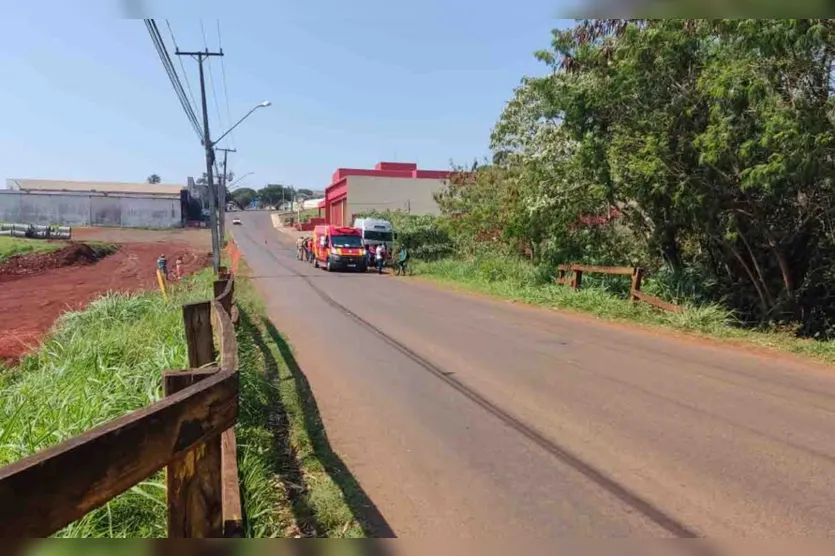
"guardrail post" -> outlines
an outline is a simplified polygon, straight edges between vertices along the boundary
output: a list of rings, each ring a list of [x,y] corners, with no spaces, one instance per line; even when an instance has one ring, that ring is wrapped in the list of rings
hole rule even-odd
[[[199,368],[206,364],[213,362],[215,358],[213,342],[213,334],[211,320],[211,305],[209,301],[186,304],[182,306],[189,361],[189,368]]]
[[[223,489],[221,467],[222,458],[221,435],[218,435],[196,446],[181,458],[169,464],[166,472],[168,519],[168,538],[218,538],[223,536],[222,493]],[[163,373],[164,396],[170,396],[216,373],[216,368],[211,370]]]
[[[635,267],[633,271],[632,277],[632,281],[630,294],[630,298],[632,302],[637,302],[638,300],[637,296],[634,295],[634,292],[639,292],[641,289],[642,281],[644,270],[639,267]]]
[[[219,300],[229,316],[230,315],[234,296],[234,281],[232,283],[229,296],[221,297],[229,284],[229,279],[215,280],[213,286],[214,298]]]
[[[575,269],[573,269],[573,277],[571,285],[574,290],[579,290],[582,281],[582,277],[583,271]]]

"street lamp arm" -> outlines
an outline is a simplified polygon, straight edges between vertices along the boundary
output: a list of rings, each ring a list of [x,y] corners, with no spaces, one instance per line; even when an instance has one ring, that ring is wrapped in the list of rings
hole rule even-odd
[[[228,187],[230,190],[237,184],[246,177],[254,174],[254,172],[249,172],[241,176],[231,184]]]
[[[266,101],[259,104],[254,107],[236,123],[224,133],[216,140],[212,141],[212,146],[216,145],[227,135],[232,131],[241,123],[247,118],[256,110],[263,107],[267,107],[271,105],[271,101]]]

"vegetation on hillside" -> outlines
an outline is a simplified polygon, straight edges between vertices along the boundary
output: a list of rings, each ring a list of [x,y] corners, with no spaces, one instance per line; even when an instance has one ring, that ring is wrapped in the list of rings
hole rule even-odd
[[[825,339],[835,337],[835,126],[831,74],[835,42],[835,23],[825,20],[585,20],[566,30],[554,30],[551,47],[537,54],[550,71],[545,76],[524,78],[506,107],[492,133],[493,161],[455,174],[437,199],[444,213],[436,228],[446,231],[460,256],[489,252],[526,257],[544,273],[552,275],[556,264],[567,262],[642,266],[648,269],[663,297],[681,302],[720,303],[744,323],[757,326],[789,326],[801,335]]]
[[[0,263],[9,258],[15,256],[30,253],[37,253],[55,251],[66,245],[64,242],[48,242],[43,240],[0,236]]]

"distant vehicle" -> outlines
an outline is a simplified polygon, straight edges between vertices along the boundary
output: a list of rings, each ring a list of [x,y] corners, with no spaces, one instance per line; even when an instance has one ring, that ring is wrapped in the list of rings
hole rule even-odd
[[[393,246],[393,225],[388,221],[380,219],[366,218],[356,218],[353,227],[360,232],[364,246],[370,246],[374,248],[381,243],[385,244],[387,253],[391,253]]]
[[[232,220],[232,224],[235,225],[242,225],[242,222],[240,218],[235,218]]]
[[[324,225],[314,227],[312,239],[313,257],[314,267],[324,266],[329,272],[338,269],[355,270],[364,273],[367,269],[367,262],[365,251],[359,231],[353,228]]]

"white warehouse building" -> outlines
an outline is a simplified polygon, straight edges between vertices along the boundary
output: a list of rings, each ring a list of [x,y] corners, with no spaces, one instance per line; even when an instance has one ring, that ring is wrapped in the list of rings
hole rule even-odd
[[[138,227],[147,228],[170,228],[183,226],[183,206],[187,199],[184,186],[172,184],[73,181],[28,179],[7,179],[5,189],[0,189],[0,221],[48,225]]]

